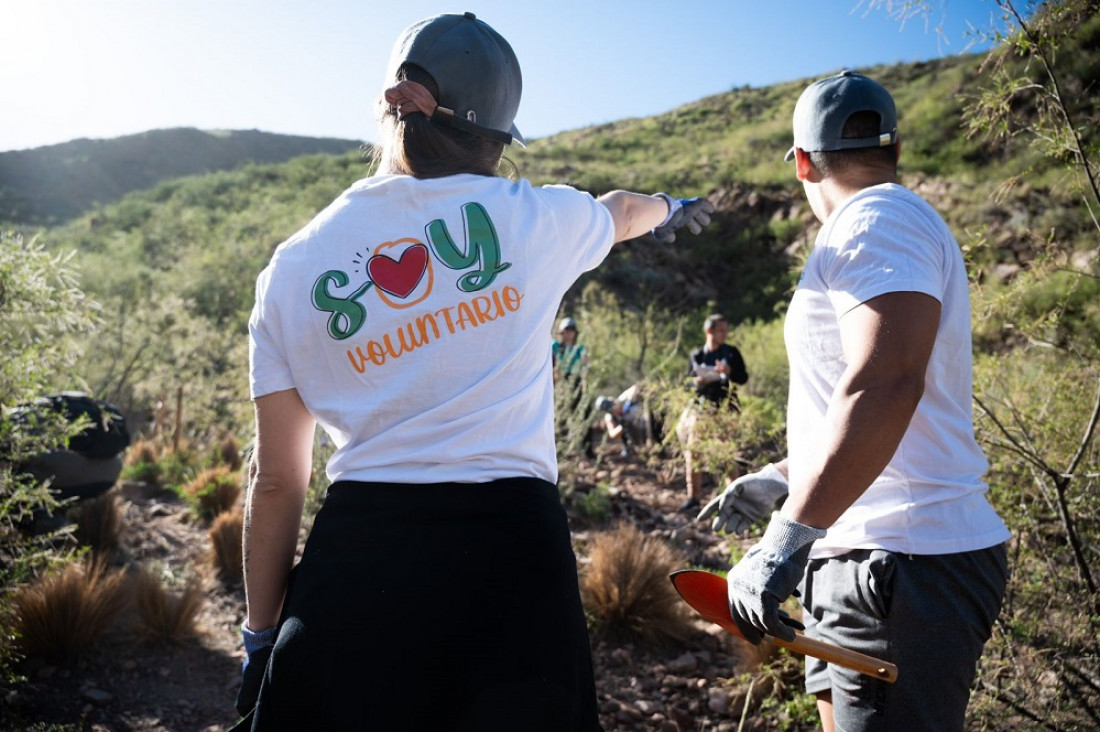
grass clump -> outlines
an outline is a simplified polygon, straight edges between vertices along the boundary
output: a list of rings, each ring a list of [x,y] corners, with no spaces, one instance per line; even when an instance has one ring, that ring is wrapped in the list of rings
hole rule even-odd
[[[17,651],[26,656],[40,656],[56,660],[72,659],[91,648],[115,622],[125,606],[125,578],[121,571],[108,572],[103,562],[93,561],[82,563],[71,563],[19,588],[12,597]]]
[[[177,594],[165,586],[152,571],[143,567],[132,576],[131,583],[137,613],[136,634],[148,642],[156,644],[177,642],[194,636],[197,631],[196,619],[203,603],[202,589],[197,580],[188,580]]]
[[[220,514],[230,510],[236,505],[242,491],[239,477],[225,465],[204,470],[182,488],[182,494],[191,504],[195,512],[203,519],[213,519]]]
[[[639,638],[652,642],[682,641],[686,637],[691,627],[679,597],[669,580],[669,573],[684,565],[683,558],[659,538],[645,535],[632,525],[624,525],[614,530],[596,535],[590,555],[590,562],[581,587],[584,605],[599,630],[614,635]]]
[[[208,533],[211,544],[211,561],[219,578],[226,582],[239,582],[243,577],[243,550],[242,546],[243,524],[243,510],[238,507],[231,511],[220,514],[214,521]]]
[[[243,453],[239,441],[232,435],[226,435],[214,445],[212,459],[214,465],[226,466],[229,470],[235,472],[241,470],[243,463]]]
[[[82,502],[74,511],[75,525],[74,536],[81,545],[87,546],[97,553],[111,553],[119,547],[123,523],[123,511],[116,493],[110,491],[99,496]]]

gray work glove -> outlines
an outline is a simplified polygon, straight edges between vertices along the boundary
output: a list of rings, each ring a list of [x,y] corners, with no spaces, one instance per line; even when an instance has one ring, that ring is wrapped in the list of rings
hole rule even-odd
[[[728,595],[731,616],[746,639],[757,646],[766,632],[787,641],[794,641],[795,631],[783,621],[783,614],[779,607],[796,589],[804,574],[812,543],[826,535],[825,531],[790,520],[775,512],[763,536],[730,571],[727,576]]]
[[[242,623],[241,629],[243,645],[246,653],[242,666],[242,682],[235,705],[239,713],[244,716],[250,712],[256,703],[268,659],[273,649],[279,628],[275,627],[256,632],[248,628],[246,623]]]
[[[778,508],[788,495],[788,481],[774,464],[768,464],[758,472],[746,474],[729,484],[722,493],[709,501],[698,514],[697,520],[704,520],[713,516],[712,530],[740,534],[745,532],[754,524]]]
[[[663,193],[653,195],[665,199],[669,207],[669,212],[664,222],[652,230],[652,234],[660,243],[667,244],[673,243],[676,239],[675,231],[686,226],[694,234],[699,234],[704,226],[708,225],[711,221],[710,214],[714,212],[714,207],[709,200],[699,197],[687,199],[677,199]]]

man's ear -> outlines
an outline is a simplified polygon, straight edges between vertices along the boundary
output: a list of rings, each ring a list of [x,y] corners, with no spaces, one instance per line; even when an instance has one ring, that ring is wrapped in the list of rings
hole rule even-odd
[[[819,172],[812,163],[808,153],[800,148],[795,148],[796,176],[799,181],[815,183],[820,181],[821,177]]]

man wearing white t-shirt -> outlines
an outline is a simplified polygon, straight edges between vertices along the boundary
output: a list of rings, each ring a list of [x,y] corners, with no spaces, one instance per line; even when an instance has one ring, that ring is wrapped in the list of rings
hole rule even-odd
[[[798,588],[808,634],[896,663],[900,677],[894,685],[807,658],[807,692],[817,695],[824,730],[962,730],[975,667],[1000,609],[1007,577],[1004,543],[1010,534],[985,497],[986,460],[975,440],[971,416],[972,378],[968,281],[958,244],[940,216],[921,198],[898,184],[896,110],[889,92],[866,76],[846,72],[811,84],[801,96],[794,111],[794,145],[787,155],[822,226],[784,321],[789,364],[788,459],[735,482],[700,515],[717,515],[716,528],[744,528],[740,505],[750,514],[781,497],[784,480],[789,480],[789,496],[772,516],[765,535],[728,574],[731,615],[749,640],[758,643],[764,633],[794,638],[778,606]]]

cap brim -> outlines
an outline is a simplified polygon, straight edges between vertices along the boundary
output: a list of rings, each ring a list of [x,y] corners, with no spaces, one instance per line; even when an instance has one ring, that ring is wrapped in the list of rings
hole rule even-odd
[[[513,124],[510,129],[509,133],[510,133],[512,137],[514,142],[518,143],[522,147],[526,148],[526,141],[515,125]]]
[[[783,158],[785,162],[789,162],[794,159],[796,147],[792,146],[788,151]]]

